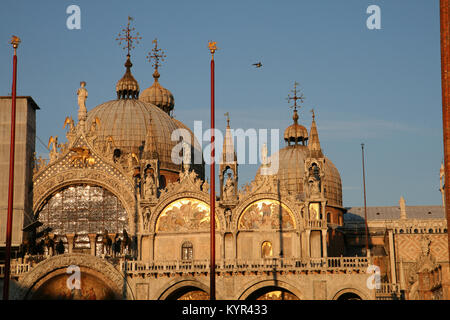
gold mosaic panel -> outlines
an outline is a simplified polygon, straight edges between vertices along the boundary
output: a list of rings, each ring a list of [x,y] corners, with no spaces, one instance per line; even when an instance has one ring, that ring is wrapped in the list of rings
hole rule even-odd
[[[210,228],[210,209],[208,204],[202,201],[192,198],[183,198],[170,203],[163,211],[158,218],[156,226],[157,232],[179,232],[202,231],[208,231]],[[216,230],[218,227],[218,222],[216,218]]]
[[[263,230],[274,229],[290,230],[295,229],[295,220],[292,212],[288,207],[276,200],[264,199],[255,202],[249,205],[244,211],[239,220],[238,226],[240,230],[250,230],[259,229]]]

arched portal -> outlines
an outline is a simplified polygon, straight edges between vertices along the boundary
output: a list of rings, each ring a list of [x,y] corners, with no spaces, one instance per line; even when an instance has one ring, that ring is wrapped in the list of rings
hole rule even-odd
[[[355,293],[351,292],[347,292],[345,293],[344,293],[337,298],[337,300],[362,300],[362,298],[360,296]]]
[[[334,295],[333,300],[366,300],[370,298],[367,296],[362,292],[354,288],[347,288],[342,290],[341,290]]]
[[[297,296],[288,290],[286,289],[274,286],[267,286],[269,287],[264,287],[257,290],[252,293],[248,296],[246,300],[300,300]]]
[[[75,273],[67,274],[67,268],[57,270],[49,274],[39,281],[35,286],[36,289],[30,293],[28,298],[32,300],[114,300],[119,298],[118,294],[111,287],[99,272],[86,267],[77,267],[79,268],[75,271],[80,273],[78,286],[75,281],[71,281],[70,277]]]
[[[19,280],[18,285],[19,289],[14,292],[14,299],[20,300],[27,299],[68,299],[90,300],[111,299],[134,299],[134,294],[126,278],[116,267],[105,260],[91,255],[74,253],[54,256],[44,260],[32,268],[24,277]]]
[[[185,286],[176,290],[170,294],[167,298],[167,300],[209,300],[210,298],[209,294],[203,290],[197,287],[191,286]]]

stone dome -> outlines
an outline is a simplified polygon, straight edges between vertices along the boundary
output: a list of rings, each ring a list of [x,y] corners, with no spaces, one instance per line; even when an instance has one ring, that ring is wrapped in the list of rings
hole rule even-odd
[[[305,161],[308,157],[309,151],[308,147],[303,145],[291,145],[283,148],[269,157],[269,163],[278,158],[278,171],[271,173],[277,176],[281,186],[286,187],[290,193],[303,195],[303,186],[305,174]],[[342,207],[342,186],[339,172],[333,163],[326,157],[324,157],[325,161],[324,162],[324,194],[328,201],[328,205],[339,207]],[[260,175],[261,167],[257,170],[257,175]]]
[[[152,158],[157,157],[160,163],[160,169],[169,170],[175,172],[180,172],[182,164],[177,164],[172,161],[172,151],[179,141],[172,141],[172,131],[182,128],[188,130],[192,138],[189,142],[195,152],[201,152],[201,148],[192,131],[180,121],[173,118],[160,106],[156,106],[145,99],[138,99],[139,93],[139,86],[131,72],[132,65],[129,54],[127,60],[125,64],[126,72],[116,85],[117,99],[103,103],[88,112],[86,122],[88,126],[92,123],[99,121],[99,125],[95,129],[96,138],[94,143],[101,148],[105,147],[111,138],[114,149],[119,149],[123,153],[134,153],[145,158]],[[200,176],[204,175],[204,167],[203,163],[193,168]],[[171,102],[173,108],[173,95],[169,92],[172,98]],[[157,77],[154,82],[157,83]]]
[[[298,116],[296,108],[293,115],[294,124],[285,129],[285,140],[288,145],[269,157],[268,162],[272,164],[265,168],[262,165],[257,171],[257,175],[261,174],[264,168],[265,174],[276,175],[281,185],[286,188],[290,192],[297,195],[304,196],[304,179],[306,175],[305,168],[305,162],[307,158],[324,159],[324,179],[323,184],[325,197],[328,201],[328,205],[342,208],[342,185],[339,172],[332,162],[328,158],[323,155],[320,144],[314,112],[313,113],[313,119],[309,136],[310,140],[308,138],[308,132],[306,128],[298,123]],[[274,163],[278,162],[278,168]]]
[[[168,114],[164,112],[156,106],[134,99],[117,99],[101,104],[88,112],[87,123],[91,124],[97,117],[100,121],[100,125],[96,132],[97,136],[96,143],[106,143],[109,136],[111,136],[115,147],[126,153],[132,152],[139,154],[140,148],[144,147],[148,131],[151,130],[154,141],[154,150],[150,150],[157,153],[160,161],[160,165],[162,169],[166,169],[179,171],[180,166],[173,163],[171,159],[171,153],[173,148],[177,142],[171,140],[171,135],[173,131],[179,127]]]
[[[169,114],[173,110],[174,106],[174,98],[171,92],[167,89],[161,86],[158,80],[160,76],[159,72],[156,69],[153,75],[154,79],[154,83],[148,88],[143,91],[139,96],[139,100],[150,103],[157,106],[164,111]]]

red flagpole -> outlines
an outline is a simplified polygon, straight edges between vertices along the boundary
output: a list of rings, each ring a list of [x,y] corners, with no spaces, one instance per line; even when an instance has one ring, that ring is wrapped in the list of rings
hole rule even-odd
[[[215,98],[214,93],[215,95],[214,71],[215,67],[214,58],[214,53],[216,49],[215,44],[210,42],[209,46],[212,54],[211,63],[211,153],[210,176],[211,181],[210,190],[210,300],[216,300],[215,272],[215,149],[214,145],[215,139],[214,133],[215,123]]]
[[[7,222],[6,233],[5,263],[5,268],[3,288],[3,300],[9,300],[10,265],[12,232],[13,212],[14,179],[14,170],[15,148],[15,137],[16,115],[16,91],[17,69],[17,59],[16,50],[20,42],[19,38],[13,36],[11,43],[13,44],[14,51],[13,62],[13,71],[12,94],[11,124],[10,151],[9,181],[8,196]]]
[[[363,178],[363,182],[364,198],[364,202],[365,230],[365,239],[366,255],[368,254],[369,250],[368,228],[367,217],[366,195],[365,179],[365,175],[364,156],[364,144],[361,144],[362,150],[362,158]]]

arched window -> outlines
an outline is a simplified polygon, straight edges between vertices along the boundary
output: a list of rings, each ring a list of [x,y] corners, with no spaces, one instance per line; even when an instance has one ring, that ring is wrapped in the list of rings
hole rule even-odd
[[[328,212],[327,215],[327,223],[331,223],[331,212]]]
[[[88,234],[103,234],[106,229],[109,234],[122,233],[124,229],[128,231],[127,214],[119,199],[111,192],[101,187],[100,186],[84,185],[72,185],[59,190],[50,197],[39,213],[38,220],[43,223],[38,232],[51,227],[51,233],[55,234],[59,240],[60,237],[66,246],[66,240],[64,236],[67,234],[75,234],[74,248],[87,249],[90,247]]]
[[[264,241],[261,246],[261,254],[262,258],[269,258],[273,256],[273,254],[272,243],[269,241]]]
[[[191,242],[187,241],[182,244],[181,252],[181,256],[182,260],[192,260],[193,258],[193,246]]]

